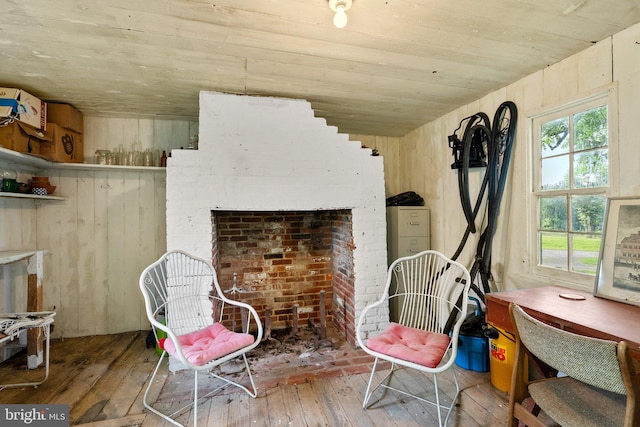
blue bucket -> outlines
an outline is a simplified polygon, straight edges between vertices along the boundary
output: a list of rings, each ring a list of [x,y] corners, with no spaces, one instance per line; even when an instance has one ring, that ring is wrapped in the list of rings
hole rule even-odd
[[[484,334],[482,329],[474,330],[461,331],[458,340],[458,347],[455,364],[464,369],[479,372],[487,372],[490,370],[489,345],[488,339]],[[475,297],[468,298],[476,303],[476,312],[471,316],[482,316],[483,313],[480,307],[480,303]]]

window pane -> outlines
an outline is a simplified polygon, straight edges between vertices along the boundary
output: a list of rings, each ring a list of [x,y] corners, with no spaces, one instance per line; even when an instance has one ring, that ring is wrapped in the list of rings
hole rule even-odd
[[[607,106],[600,107],[585,111],[574,116],[574,150],[578,151],[593,148],[608,146],[608,139]]]
[[[569,158],[568,154],[563,156],[550,158],[542,160],[541,185],[542,190],[546,190],[569,189]]]
[[[604,187],[608,186],[608,149],[598,149],[579,153],[574,156],[574,188],[583,188]]]
[[[606,205],[607,189],[610,184],[610,160],[614,165],[617,159],[609,159],[609,147],[612,142],[609,138],[609,128],[617,126],[614,115],[610,124],[608,103],[612,98],[604,94],[600,99],[585,99],[583,103],[572,103],[562,110],[554,110],[533,119],[533,125],[537,156],[532,160],[537,166],[534,175],[534,196],[537,200],[537,244],[538,266],[552,268],[579,275],[596,275]],[[638,265],[640,269],[640,246],[638,252]]]
[[[540,229],[543,230],[567,231],[567,200],[565,196],[560,196],[556,197],[540,197]]]
[[[600,249],[601,237],[599,234],[575,235],[572,238],[572,271],[593,275],[595,276]]]
[[[545,266],[568,270],[568,235],[565,233],[558,233],[542,232],[540,235],[540,264]]]
[[[544,123],[541,127],[541,156],[542,158],[554,155],[569,153],[569,117],[565,117]]]
[[[602,231],[606,201],[606,195],[573,195],[571,198],[571,213],[572,219],[571,221],[572,231],[576,232],[597,233],[601,233]]]

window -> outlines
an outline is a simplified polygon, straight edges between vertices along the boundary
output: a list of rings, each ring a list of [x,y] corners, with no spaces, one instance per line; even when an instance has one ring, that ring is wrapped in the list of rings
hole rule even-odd
[[[532,121],[532,128],[534,152],[534,195],[536,210],[535,242],[538,266],[579,274],[595,276],[600,246],[607,196],[610,186],[611,117],[612,91],[536,116]]]

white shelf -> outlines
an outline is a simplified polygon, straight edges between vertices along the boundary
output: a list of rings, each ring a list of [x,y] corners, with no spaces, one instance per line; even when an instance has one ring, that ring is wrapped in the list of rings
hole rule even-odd
[[[66,198],[60,196],[48,195],[44,196],[31,194],[27,193],[5,192],[0,192],[0,197],[11,198],[21,198],[25,199],[44,200],[66,200]]]
[[[85,170],[103,170],[142,171],[159,172],[167,170],[163,167],[127,166],[107,165],[102,165],[86,163],[63,163],[46,160],[37,156],[18,152],[0,147],[0,159],[14,165],[39,169],[62,169]],[[41,195],[38,198],[46,197]],[[47,197],[55,197],[53,196],[46,196]]]
[[[86,163],[61,163],[51,162],[50,168],[64,169],[85,170],[108,170],[112,171],[116,170],[129,171],[148,171],[152,172],[154,171],[158,172],[163,171],[167,171],[165,167],[136,166],[105,165]]]
[[[0,147],[0,159],[16,165],[22,166],[26,166],[34,168],[47,168],[53,162],[50,162],[41,158],[34,156],[17,152]]]

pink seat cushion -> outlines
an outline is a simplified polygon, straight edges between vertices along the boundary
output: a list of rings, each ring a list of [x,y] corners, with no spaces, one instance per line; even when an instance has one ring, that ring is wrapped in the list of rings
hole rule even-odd
[[[449,347],[450,337],[445,334],[430,332],[404,326],[392,322],[381,335],[368,339],[366,346],[372,350],[395,358],[415,363],[432,368],[437,367]]]
[[[250,334],[232,332],[219,323],[214,323],[206,328],[182,335],[177,337],[186,359],[194,365],[204,365],[210,361],[226,355],[243,348],[253,343],[255,338]],[[160,347],[167,351],[171,355],[176,356],[177,352],[174,343],[170,338],[160,339]]]

